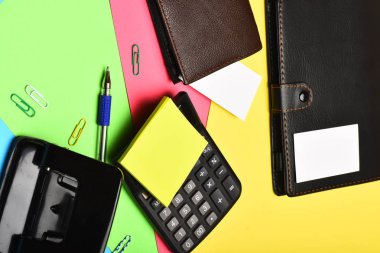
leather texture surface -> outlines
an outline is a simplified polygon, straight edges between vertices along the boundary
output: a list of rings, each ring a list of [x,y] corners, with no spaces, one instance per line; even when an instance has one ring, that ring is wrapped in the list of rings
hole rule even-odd
[[[316,1],[302,0],[298,1],[284,0],[267,0],[267,22],[268,36],[270,83],[274,84],[278,83],[282,86],[297,83],[307,83],[313,93],[313,100],[312,105],[301,110],[282,112],[272,110],[271,120],[273,171],[274,190],[279,195],[286,194],[293,196],[345,186],[372,181],[380,179],[380,169],[377,156],[380,148],[380,114],[376,112],[380,109],[380,87],[378,83],[380,79],[380,4],[379,0],[322,0]],[[293,135],[297,133],[348,125],[359,124],[360,171],[358,172],[295,184],[295,168]],[[271,104],[284,106],[284,102],[273,96]]]
[[[260,50],[262,48],[257,27],[253,15],[250,5],[248,0],[167,0],[148,0],[148,2],[155,1],[156,5],[159,9],[172,51],[173,51],[185,84],[191,83],[226,66],[249,56]],[[153,22],[158,22],[156,17]],[[153,4],[150,5],[152,9]]]

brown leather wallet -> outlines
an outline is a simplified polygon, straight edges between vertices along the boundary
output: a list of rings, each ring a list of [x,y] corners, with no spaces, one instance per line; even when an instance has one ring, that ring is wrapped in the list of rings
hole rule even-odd
[[[169,74],[174,83],[181,81],[185,84],[189,84],[218,70],[226,66],[249,56],[259,51],[262,47],[258,31],[249,2],[249,0],[147,0],[161,48]]]

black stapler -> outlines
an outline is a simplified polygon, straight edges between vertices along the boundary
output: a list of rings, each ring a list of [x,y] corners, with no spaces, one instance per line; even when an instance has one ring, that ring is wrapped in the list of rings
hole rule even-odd
[[[7,164],[4,169],[0,186],[0,253],[41,253],[86,252],[103,253],[105,249],[114,216],[122,182],[122,175],[117,168],[73,152],[41,140],[24,137],[17,137],[13,143]]]

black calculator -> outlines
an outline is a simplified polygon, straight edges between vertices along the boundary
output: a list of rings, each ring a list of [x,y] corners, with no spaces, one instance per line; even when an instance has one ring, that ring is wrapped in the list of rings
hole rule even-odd
[[[166,208],[157,200],[146,191],[143,186],[124,170],[125,176],[124,178],[132,193],[162,238],[173,252],[190,252],[209,234],[228,212],[238,199],[241,193],[241,183],[214,142],[201,122],[189,97],[186,92],[180,92],[173,100],[182,113],[207,141],[208,145],[204,150],[188,177],[175,196],[170,205]]]

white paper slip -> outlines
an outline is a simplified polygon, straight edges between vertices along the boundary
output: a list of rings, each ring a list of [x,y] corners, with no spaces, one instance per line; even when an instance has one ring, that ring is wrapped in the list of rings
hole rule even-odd
[[[262,79],[263,78],[240,62],[236,62],[191,84],[192,87],[231,113],[243,120],[245,120],[257,91]]]
[[[332,128],[294,134],[295,163],[296,177],[296,182],[300,183],[349,173],[358,172],[360,168],[359,147],[359,143],[358,124]]]

